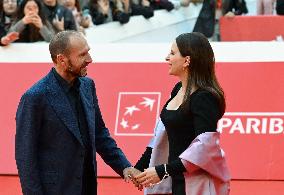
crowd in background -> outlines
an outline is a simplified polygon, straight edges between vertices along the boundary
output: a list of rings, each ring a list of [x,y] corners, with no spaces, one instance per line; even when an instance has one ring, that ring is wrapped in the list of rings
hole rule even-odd
[[[218,21],[221,16],[232,17],[248,13],[245,0],[0,0],[0,45],[4,46],[14,42],[29,42],[44,41],[48,42],[57,32],[65,30],[76,30],[84,33],[86,28],[91,26],[98,25],[114,21],[124,24],[128,22],[131,16],[142,15],[146,20],[154,16],[154,10],[160,9],[164,9],[170,12],[171,10],[176,9],[182,6],[187,6],[191,3],[203,3],[200,13],[193,31],[201,32],[208,37],[212,37],[216,41],[220,40],[218,32],[219,30]],[[284,0],[257,0],[257,14],[272,14],[275,12],[280,15],[284,15]]]

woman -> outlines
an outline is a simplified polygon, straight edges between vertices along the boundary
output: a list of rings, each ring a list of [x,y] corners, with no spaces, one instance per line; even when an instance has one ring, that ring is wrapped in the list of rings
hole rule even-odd
[[[18,33],[16,32],[11,32],[7,34],[8,31],[11,25],[14,18],[14,15],[16,11],[17,7],[17,0],[0,0],[0,46],[4,46],[8,45],[18,39]]]
[[[169,74],[176,76],[181,80],[176,84],[171,93],[171,98],[167,101],[162,110],[160,116],[166,131],[156,131],[155,138],[152,151],[149,146],[142,157],[134,167],[142,171],[148,166],[144,166],[150,162],[150,168],[146,169],[142,174],[134,175],[134,180],[139,187],[152,187],[147,189],[148,194],[164,194],[183,195],[188,194],[192,195],[206,193],[214,194],[212,190],[203,186],[209,186],[208,182],[214,185],[216,194],[228,194],[229,176],[224,157],[218,144],[219,138],[219,134],[216,132],[218,120],[222,117],[225,111],[225,104],[224,93],[217,80],[214,67],[215,65],[214,54],[210,44],[205,36],[200,33],[186,33],[178,36],[172,45],[171,50],[166,59],[169,65]],[[166,178],[171,175],[171,189],[165,189],[169,186]],[[159,185],[154,184],[166,182],[165,188],[159,189]],[[161,130],[163,127],[159,123],[155,129]],[[168,159],[163,159],[163,156]]]
[[[62,4],[71,11],[75,19],[76,24],[79,31],[84,32],[84,28],[88,28],[90,26],[91,22],[91,17],[89,16],[87,17],[82,15],[80,5],[79,0],[62,0]]]
[[[90,14],[92,18],[93,24],[98,25],[108,23],[113,21],[117,21],[121,24],[126,24],[129,20],[130,16],[128,12],[129,10],[129,0],[121,1],[123,0],[112,0],[114,1],[106,0],[90,0],[88,7],[85,7],[83,12],[88,11]]]
[[[273,15],[276,0],[258,0],[256,1],[257,7],[257,15]]]
[[[11,26],[9,32],[17,32],[19,33],[19,37],[18,42],[29,42],[44,41],[49,42],[53,36],[54,35],[54,31],[50,23],[46,19],[42,9],[42,4],[40,0],[24,0],[20,3],[19,7],[15,24]]]

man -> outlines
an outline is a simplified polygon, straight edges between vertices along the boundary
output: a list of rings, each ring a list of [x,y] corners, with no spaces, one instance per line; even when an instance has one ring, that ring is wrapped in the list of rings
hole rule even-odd
[[[77,30],[76,23],[73,15],[71,11],[63,6],[58,4],[56,0],[43,0],[45,6],[44,7],[44,12],[46,17],[51,24],[53,24],[53,25],[57,32],[65,30]]]
[[[16,161],[23,193],[25,195],[97,195],[96,175],[97,170],[96,161],[96,151],[102,158],[109,165],[121,176],[125,178],[132,173],[133,169],[121,150],[117,146],[115,142],[110,136],[108,129],[105,126],[98,103],[94,81],[86,77],[88,65],[93,61],[89,53],[90,49],[86,41],[80,33],[73,31],[63,31],[54,36],[49,45],[50,54],[55,66],[46,76],[30,88],[22,97],[19,104],[16,116]]]

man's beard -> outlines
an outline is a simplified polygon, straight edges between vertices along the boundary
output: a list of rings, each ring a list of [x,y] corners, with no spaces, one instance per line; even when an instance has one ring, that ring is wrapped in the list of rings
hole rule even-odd
[[[68,69],[67,69],[69,74],[70,74],[74,77],[85,77],[87,74],[87,70],[85,73],[84,70],[85,66],[83,69],[82,66],[79,70],[79,71],[74,70],[73,66],[74,68],[74,66],[70,60],[69,59],[69,64]]]

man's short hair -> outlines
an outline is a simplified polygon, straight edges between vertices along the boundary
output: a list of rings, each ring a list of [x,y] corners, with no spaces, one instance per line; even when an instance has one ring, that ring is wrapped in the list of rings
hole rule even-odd
[[[49,47],[50,54],[53,62],[56,63],[57,55],[60,54],[69,55],[70,45],[70,37],[74,36],[78,36],[82,37],[81,33],[76,31],[70,30],[66,31],[62,31],[58,33],[54,36],[50,42]]]

